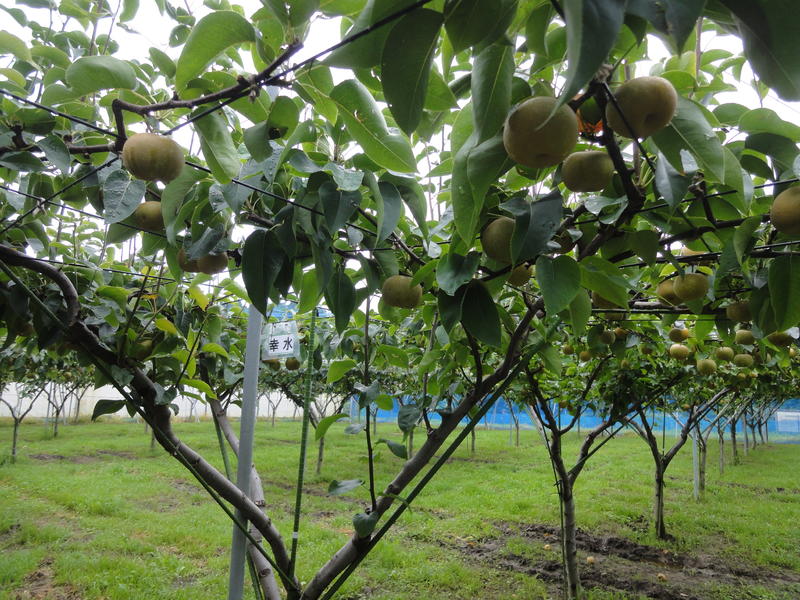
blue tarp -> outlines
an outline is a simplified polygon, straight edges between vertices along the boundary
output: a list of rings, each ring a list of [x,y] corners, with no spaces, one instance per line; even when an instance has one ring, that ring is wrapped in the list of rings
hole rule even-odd
[[[501,397],[489,411],[481,424],[494,429],[507,429],[513,426],[514,422],[509,404]],[[667,433],[680,430],[681,425],[670,415],[656,411],[650,413],[651,422],[654,429],[662,431],[665,421]],[[396,422],[400,404],[395,400],[393,410],[378,410],[377,417],[378,422]],[[588,409],[581,417],[579,426],[583,429],[589,429],[600,424],[601,419]],[[785,423],[780,423],[774,418],[768,422],[769,433],[800,433],[793,428],[788,430]],[[533,428],[533,424],[526,411],[520,411],[518,407],[514,407],[514,415],[519,421],[521,428],[529,429]],[[790,400],[783,406],[781,410],[800,410],[800,400]],[[353,399],[350,406],[350,415],[352,420],[359,420],[357,400]],[[557,417],[566,425],[572,417],[567,411],[563,410]],[[743,426],[740,420],[737,426],[737,431],[742,431]],[[679,418],[685,417],[686,413],[678,413]],[[432,420],[437,420],[438,416],[434,415]],[[710,421],[715,417],[711,413]],[[796,409],[790,408],[797,405]],[[363,410],[361,417],[363,419]]]

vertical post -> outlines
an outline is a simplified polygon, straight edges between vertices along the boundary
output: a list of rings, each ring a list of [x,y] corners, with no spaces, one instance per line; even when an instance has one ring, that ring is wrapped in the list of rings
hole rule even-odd
[[[251,305],[249,309],[243,387],[237,471],[237,485],[244,494],[249,496],[252,461],[258,374],[260,363],[262,314]],[[247,539],[239,528],[234,525],[232,539],[228,600],[243,600],[243,595]],[[241,523],[246,521],[238,509],[235,516]]]
[[[700,489],[699,466],[699,455],[698,432],[691,432],[692,444],[692,454],[693,476],[693,496],[696,501],[700,500]]]
[[[316,307],[312,312],[310,326],[308,335],[306,384],[303,405],[303,415],[301,435],[301,442],[294,513],[290,560],[288,576],[292,578],[295,572],[301,513],[303,488],[307,447],[308,434],[310,419],[310,406],[312,399],[313,358],[315,345]]]

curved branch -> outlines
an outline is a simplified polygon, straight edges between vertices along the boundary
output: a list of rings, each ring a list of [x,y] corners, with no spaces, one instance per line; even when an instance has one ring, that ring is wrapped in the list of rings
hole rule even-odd
[[[168,406],[156,403],[158,395],[154,382],[134,364],[118,356],[104,345],[96,335],[78,316],[79,305],[77,292],[72,284],[64,274],[50,265],[0,244],[0,260],[40,273],[58,285],[64,295],[69,317],[64,327],[69,338],[100,361],[127,370],[133,377],[130,386],[136,394],[134,398],[151,420],[156,439],[163,448],[180,462],[190,467],[221,497],[240,510],[243,516],[264,535],[273,551],[275,562],[281,571],[281,577],[286,589],[298,589],[298,582],[284,575],[289,572],[289,558],[280,536],[275,537],[273,523],[251,499],[192,448],[184,443],[173,431],[171,425],[171,412]]]
[[[58,269],[52,265],[25,254],[5,245],[0,245],[0,260],[10,265],[19,266],[43,275],[55,283],[62,292],[66,306],[67,313],[66,326],[71,328],[77,320],[80,306],[77,291],[67,277]]]

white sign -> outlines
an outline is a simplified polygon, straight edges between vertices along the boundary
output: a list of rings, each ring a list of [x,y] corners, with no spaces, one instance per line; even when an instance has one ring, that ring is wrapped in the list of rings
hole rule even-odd
[[[278,358],[295,357],[299,358],[300,354],[299,347],[299,339],[296,321],[285,321],[287,322],[272,323],[267,326],[267,333],[262,350],[262,355],[266,358]]]

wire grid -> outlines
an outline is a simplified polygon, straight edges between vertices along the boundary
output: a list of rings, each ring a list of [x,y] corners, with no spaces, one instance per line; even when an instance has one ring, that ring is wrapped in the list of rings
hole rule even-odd
[[[419,0],[419,1],[378,21],[374,24],[346,38],[309,58],[294,65],[253,85],[261,87],[276,81],[304,67],[312,64],[328,53],[345,46],[427,4],[433,0]],[[116,158],[93,170],[49,197],[40,200],[39,204],[0,231],[0,235],[19,224],[23,219],[46,203],[76,211],[87,216],[102,218],[101,216],[53,202],[54,199],[79,182],[93,175],[116,160]],[[79,118],[0,89],[0,93],[98,131],[116,137],[118,134]],[[275,193],[234,178],[231,183],[276,199],[288,205],[306,210],[314,214],[325,216],[323,212],[301,204]],[[205,116],[223,108],[232,102],[251,93],[251,86],[241,92],[173,127],[167,133],[171,133]],[[735,193],[735,189],[682,199],[681,203],[702,199],[703,200]],[[603,88],[609,101],[615,106],[625,122],[627,120],[608,84],[604,81]],[[649,155],[638,137],[634,137],[633,140],[642,156],[654,172],[655,167]],[[753,189],[762,189],[768,187],[797,182],[800,178],[797,177],[758,185]],[[668,207],[667,202],[639,209],[633,214],[638,214]],[[212,172],[206,167],[186,160],[188,166],[207,173]],[[348,222],[347,226],[372,235],[376,232]],[[589,219],[575,222],[575,226],[599,221],[600,216]],[[123,226],[147,233],[164,236],[160,234],[122,223]],[[393,250],[393,248],[355,250],[357,251],[372,252],[380,250]],[[0,185],[1,188],[30,197],[32,196]],[[760,249],[780,247],[780,244],[758,247]],[[623,266],[643,266],[642,262]],[[706,256],[713,257],[720,253],[710,252]],[[692,257],[696,261],[707,254]],[[665,258],[656,262],[666,262]]]

